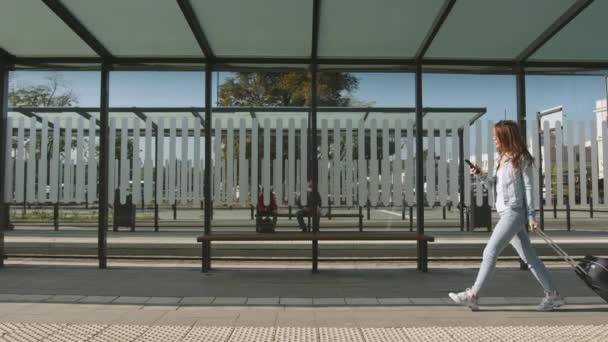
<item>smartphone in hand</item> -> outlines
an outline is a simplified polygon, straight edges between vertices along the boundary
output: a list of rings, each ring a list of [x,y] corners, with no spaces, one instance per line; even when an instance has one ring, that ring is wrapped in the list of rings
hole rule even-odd
[[[469,160],[467,159],[463,160],[468,164],[470,168],[474,170],[475,174],[477,174],[481,172],[481,170]]]

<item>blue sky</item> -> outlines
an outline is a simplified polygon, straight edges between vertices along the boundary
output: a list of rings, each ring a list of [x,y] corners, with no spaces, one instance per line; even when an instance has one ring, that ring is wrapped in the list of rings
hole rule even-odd
[[[423,80],[424,106],[451,107],[487,107],[486,120],[496,120],[504,118],[506,112],[508,118],[515,118],[516,108],[515,77],[506,75],[425,74]],[[110,106],[162,106],[166,107],[204,106],[204,74],[200,72],[120,72],[112,72],[111,81]],[[592,120],[596,100],[606,97],[605,77],[593,76],[527,76],[527,101],[528,113],[534,113],[540,110],[560,105],[564,105],[567,118],[578,120],[583,119]],[[355,75],[360,79],[359,89],[354,93],[354,97],[365,102],[372,102],[376,106],[414,106],[414,75],[393,73],[359,73]],[[95,72],[62,72],[63,78],[75,91],[78,97],[80,106],[99,106],[99,74]],[[12,80],[19,85],[41,84],[49,72],[20,71],[12,74]],[[216,78],[215,73],[213,94],[215,102]],[[220,73],[220,83],[228,74]]]

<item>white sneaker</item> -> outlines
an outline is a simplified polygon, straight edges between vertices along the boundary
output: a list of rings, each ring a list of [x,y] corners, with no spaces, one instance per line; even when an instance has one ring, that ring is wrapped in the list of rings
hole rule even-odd
[[[540,304],[536,306],[536,311],[552,311],[558,308],[564,304],[565,304],[565,301],[563,297],[559,295],[553,296],[546,295],[543,299]]]
[[[470,290],[470,289],[465,290],[465,291],[457,293],[452,293],[454,292],[449,293],[449,297],[457,304],[469,307],[472,311],[478,311],[479,307],[478,300],[471,295]]]

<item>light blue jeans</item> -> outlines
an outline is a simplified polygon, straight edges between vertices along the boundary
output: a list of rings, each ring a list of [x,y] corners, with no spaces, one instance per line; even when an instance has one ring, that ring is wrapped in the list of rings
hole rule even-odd
[[[492,234],[483,252],[483,259],[474,285],[471,290],[477,296],[484,287],[491,276],[496,266],[496,260],[509,243],[513,246],[523,261],[527,263],[532,273],[543,288],[545,292],[550,292],[557,291],[549,272],[532,247],[528,233],[525,227],[527,223],[527,215],[523,208],[504,209],[500,214],[500,220],[496,225]]]

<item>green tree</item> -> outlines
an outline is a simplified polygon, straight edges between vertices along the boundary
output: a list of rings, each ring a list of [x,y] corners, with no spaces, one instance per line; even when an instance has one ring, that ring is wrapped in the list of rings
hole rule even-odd
[[[310,92],[311,82],[310,73],[296,72],[239,72],[230,77],[219,87],[219,106],[264,106],[268,107],[287,106],[306,106],[310,104],[311,96]],[[358,89],[359,81],[354,75],[345,72],[319,72],[318,101],[319,106],[351,106],[352,92]]]

